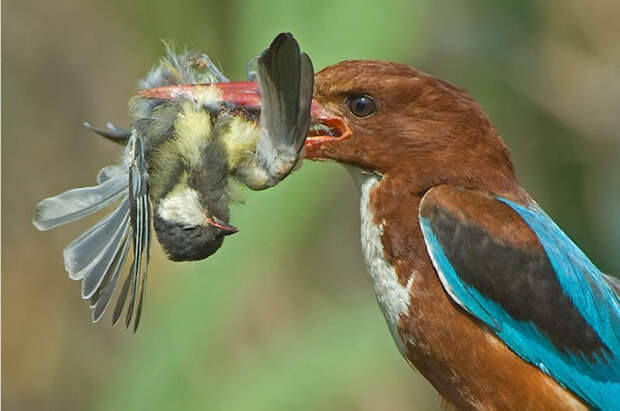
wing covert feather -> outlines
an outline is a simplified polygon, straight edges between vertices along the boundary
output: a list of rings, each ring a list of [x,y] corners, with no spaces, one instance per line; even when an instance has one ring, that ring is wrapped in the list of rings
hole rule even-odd
[[[579,249],[536,204],[522,205],[484,193],[450,186],[440,186],[432,189],[423,197],[420,207],[420,223],[429,254],[443,286],[454,301],[483,322],[520,357],[533,364],[596,407],[609,408],[620,389],[620,345],[618,338],[620,331],[620,314],[617,297],[606,278]]]

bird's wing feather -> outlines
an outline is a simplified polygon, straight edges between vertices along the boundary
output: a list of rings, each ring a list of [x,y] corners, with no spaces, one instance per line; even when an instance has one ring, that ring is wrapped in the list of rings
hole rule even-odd
[[[311,109],[314,80],[314,72],[312,62],[307,53],[302,53],[300,59],[301,70],[300,73],[299,96],[299,108],[295,125],[291,133],[293,145],[299,153],[306,139],[311,120]]]
[[[33,222],[38,229],[45,230],[80,219],[100,210],[117,200],[121,200],[117,208],[69,244],[63,251],[65,267],[71,279],[82,280],[82,297],[89,300],[92,311],[93,321],[98,321],[107,307],[120,279],[128,254],[129,246],[132,242],[134,258],[124,285],[120,293],[112,321],[116,323],[128,296],[130,301],[127,312],[126,325],[130,326],[132,319],[134,333],[138,326],[143,305],[149,256],[151,218],[151,206],[148,195],[148,172],[143,145],[138,135],[132,135],[127,148],[128,164],[113,165],[103,168],[97,176],[98,186],[74,189],[44,200],[37,205]],[[122,133],[113,126],[107,126],[113,132]]]
[[[131,131],[116,126],[110,122],[106,123],[107,129],[96,128],[87,122],[83,122],[83,126],[103,137],[116,143],[124,145],[128,142],[131,136]]]
[[[263,112],[261,119],[270,133],[273,141],[277,143],[290,143],[290,132],[294,126],[298,116],[301,63],[299,45],[289,33],[282,33],[276,37],[271,45],[258,59],[258,75],[263,103]]]
[[[91,297],[91,308],[93,308],[92,317],[93,322],[97,322],[103,315],[110,301],[112,295],[118,283],[120,276],[125,264],[127,258],[130,242],[131,244],[130,238],[132,229],[130,225],[128,235],[123,240],[121,251],[115,260],[114,265],[102,284],[93,297]]]
[[[97,177],[97,183],[101,184],[117,176],[124,175],[126,180],[126,185],[128,180],[128,171],[126,167],[122,164],[114,164],[116,165],[111,165],[104,167],[98,172]]]
[[[119,199],[122,195],[126,193],[127,183],[127,179],[126,175],[117,175],[96,186],[72,189],[53,197],[47,198],[38,203],[35,209],[35,215],[33,219],[33,223],[37,229],[43,231],[51,229],[67,223],[81,219],[102,209]]]
[[[129,230],[129,214],[125,211],[123,219],[115,228],[112,236],[98,254],[88,265],[87,272],[80,276],[83,278],[82,285],[82,298],[86,299],[90,299],[100,287],[104,280],[113,269],[114,263],[117,258],[122,252],[123,244]]]
[[[299,45],[290,33],[281,33],[274,40],[268,49],[257,58],[258,78],[262,96],[261,131],[256,153],[259,163],[263,166],[273,175],[280,179],[284,178],[291,170],[297,161],[299,153],[304,143],[310,123],[310,111],[311,105],[314,73],[310,58],[304,53],[300,53]]]
[[[133,261],[127,278],[120,293],[113,315],[114,325],[118,320],[128,297],[129,301],[124,324],[129,328],[133,319],[133,331],[136,331],[140,321],[145,290],[149,256],[151,217],[151,207],[148,195],[148,168],[145,158],[141,138],[135,134],[130,141],[132,158],[129,170],[129,194],[128,199],[130,206],[130,215],[133,246]],[[135,306],[137,296],[138,300],[137,310]]]
[[[427,248],[444,288],[454,301],[485,324],[520,357],[536,366],[595,407],[609,409],[614,408],[620,388],[620,311],[618,298],[605,277],[582,252],[541,209],[534,205],[525,206],[497,197],[449,186],[440,186],[429,190],[422,200],[419,219]]]
[[[112,248],[121,243],[121,239],[114,234],[123,230],[123,226],[128,225],[129,205],[126,199],[118,206],[118,208],[98,222],[92,227],[70,243],[63,251],[64,264],[70,278],[76,280],[80,280],[92,273],[97,260],[101,258],[107,249]]]

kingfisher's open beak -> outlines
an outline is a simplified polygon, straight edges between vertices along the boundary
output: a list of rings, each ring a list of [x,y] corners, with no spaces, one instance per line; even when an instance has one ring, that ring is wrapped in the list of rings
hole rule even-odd
[[[137,97],[170,100],[182,97],[199,101],[207,97],[213,99],[209,104],[215,105],[224,103],[258,113],[261,109],[261,95],[259,85],[255,82],[248,81],[244,82],[236,82],[167,86],[138,90]],[[311,106],[311,122],[304,146],[304,158],[311,159],[321,159],[326,158],[325,153],[331,145],[350,137],[351,131],[343,119],[332,114],[314,99]]]
[[[315,100],[313,100],[311,111],[311,124],[304,145],[304,158],[313,160],[317,160],[329,158],[326,154],[334,144],[349,138],[352,134],[350,129],[342,118],[332,114]]]

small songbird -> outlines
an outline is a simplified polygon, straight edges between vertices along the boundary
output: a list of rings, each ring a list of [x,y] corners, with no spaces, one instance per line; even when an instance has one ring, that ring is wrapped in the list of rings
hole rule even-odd
[[[398,349],[407,361],[424,375],[448,402],[462,409],[617,409],[620,396],[620,316],[618,280],[603,274],[549,217],[518,182],[508,150],[477,102],[465,90],[405,65],[371,60],[342,62],[316,73],[312,107],[312,124],[305,145],[305,157],[312,160],[334,160],[349,168],[361,190],[361,247],[377,298]],[[230,102],[255,109],[259,103],[256,84],[225,85]]]
[[[258,79],[262,93],[262,112],[228,104],[221,88],[212,85],[228,81],[204,54],[192,52],[178,55],[168,48],[166,57],[147,74],[129,108],[134,120],[128,131],[109,124],[107,130],[86,126],[101,135],[125,146],[122,164],[102,168],[97,178],[98,186],[70,190],[40,202],[36,207],[33,223],[40,230],[46,230],[83,218],[120,200],[120,205],[110,214],[68,245],[63,252],[65,267],[71,279],[82,280],[82,298],[90,300],[93,322],[101,318],[119,281],[130,247],[133,242],[133,262],[120,292],[113,316],[113,324],[118,321],[129,294],[130,298],[126,314],[126,326],[137,329],[142,311],[149,257],[151,220],[158,239],[168,257],[175,262],[204,259],[220,249],[225,236],[238,232],[229,222],[229,204],[235,200],[233,183],[238,182],[256,191],[272,187],[285,178],[300,162],[300,156],[309,126],[314,74],[311,61],[289,33],[281,33],[257,59]],[[172,95],[165,93],[172,88],[181,91]],[[193,93],[184,93],[182,89],[189,86]]]

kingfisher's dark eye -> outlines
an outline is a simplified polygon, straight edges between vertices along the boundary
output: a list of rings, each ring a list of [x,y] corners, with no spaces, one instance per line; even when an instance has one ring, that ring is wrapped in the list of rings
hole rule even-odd
[[[371,116],[375,112],[376,108],[376,104],[373,98],[369,96],[363,95],[361,96],[357,96],[351,97],[348,101],[348,105],[349,109],[355,116],[359,118],[363,118]]]

